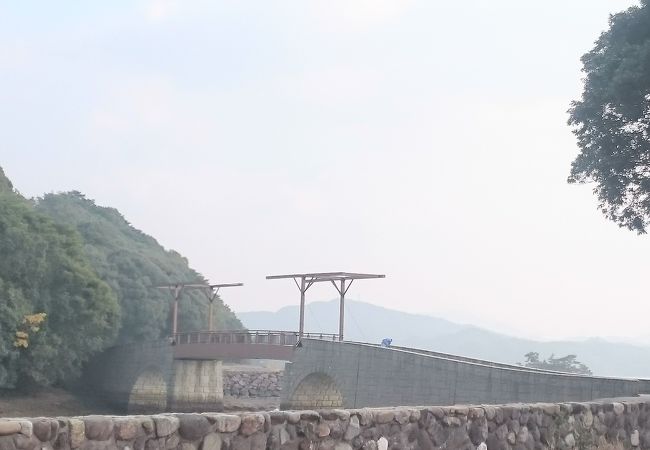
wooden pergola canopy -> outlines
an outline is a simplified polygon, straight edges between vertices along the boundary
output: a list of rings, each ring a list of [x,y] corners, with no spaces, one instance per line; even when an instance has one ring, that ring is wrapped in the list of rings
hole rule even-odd
[[[300,314],[299,337],[303,336],[304,330],[305,293],[314,283],[323,282],[331,282],[340,294],[339,317],[339,340],[343,341],[344,319],[344,309],[345,295],[355,279],[368,279],[385,278],[384,274],[375,274],[348,272],[318,272],[316,273],[304,273],[266,276],[266,279],[293,279],[301,294],[300,305]]]

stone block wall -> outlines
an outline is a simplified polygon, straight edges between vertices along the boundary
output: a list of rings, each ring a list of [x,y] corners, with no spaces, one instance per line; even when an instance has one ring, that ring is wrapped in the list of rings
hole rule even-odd
[[[144,371],[136,380],[129,395],[127,408],[130,413],[167,412],[168,402],[168,388],[167,381],[160,373],[153,371]]]
[[[169,387],[173,385],[174,365],[172,348],[167,340],[155,341],[112,347],[96,357],[86,366],[83,378],[89,390],[103,397],[109,404],[123,411],[136,412],[147,412],[160,411],[159,406],[169,407],[168,396]]]
[[[650,379],[639,379],[639,393],[642,394],[650,395]]]
[[[173,349],[168,340],[126,345],[112,348],[101,354],[87,366],[84,376],[89,389],[113,406],[126,412],[142,414],[169,411],[210,411],[221,410],[223,406],[223,378],[222,363],[218,361],[186,360],[174,360]]]
[[[155,449],[206,450],[511,450],[638,450],[650,449],[650,402],[641,398],[623,402],[551,403],[437,407],[407,407],[374,409],[282,411],[266,413],[220,414],[214,413],[116,417],[96,416],[66,418],[0,419],[0,450],[62,449],[101,450],[151,450]]]
[[[174,360],[173,365],[173,385],[170,398],[170,410],[175,411],[217,411],[223,408],[223,382],[222,361]]]
[[[224,395],[236,398],[259,397],[280,397],[281,391],[281,384],[283,375],[283,371],[249,371],[235,370],[231,371],[224,369],[223,376],[223,391]]]
[[[331,378],[326,375],[319,373],[314,373],[305,378],[296,389],[292,396],[292,407],[297,409],[312,408],[339,408],[343,407],[343,399],[342,395]]]

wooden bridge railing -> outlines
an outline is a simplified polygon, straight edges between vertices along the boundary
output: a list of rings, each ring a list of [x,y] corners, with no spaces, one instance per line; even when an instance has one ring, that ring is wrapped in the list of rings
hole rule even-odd
[[[236,330],[232,331],[205,331],[178,333],[173,336],[175,345],[200,344],[264,344],[269,345],[292,346],[296,345],[299,339],[299,333],[291,331],[263,330]],[[337,341],[339,335],[328,333],[304,333],[302,337],[314,339],[319,339],[331,341]]]

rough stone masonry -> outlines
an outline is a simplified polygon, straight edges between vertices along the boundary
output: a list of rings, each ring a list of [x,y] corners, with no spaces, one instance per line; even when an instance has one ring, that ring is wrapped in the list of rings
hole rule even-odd
[[[0,419],[0,450],[33,449],[129,450],[152,449],[211,450],[416,450],[496,450],[595,449],[602,450],[650,448],[650,399],[639,398],[630,401],[614,402],[512,404],[493,406],[408,407],[371,409],[304,411],[275,411],[267,413],[219,414],[215,413],[112,417],[102,416],[19,419]]]
[[[280,397],[281,391],[281,384],[283,375],[283,371],[254,371],[228,370],[224,369],[223,374],[223,392],[225,396],[229,396],[237,398],[256,397]]]

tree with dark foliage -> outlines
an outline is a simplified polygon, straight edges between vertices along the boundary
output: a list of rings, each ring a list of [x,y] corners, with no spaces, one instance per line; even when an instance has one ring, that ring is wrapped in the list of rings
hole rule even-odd
[[[583,69],[586,75],[582,98],[571,105],[569,123],[577,137],[580,153],[572,164],[569,183],[595,183],[594,192],[598,197],[600,208],[607,218],[612,220],[620,226],[642,233],[646,233],[650,219],[650,0],[642,0],[640,5],[610,17],[609,29],[601,34],[593,49],[582,57]]]
[[[0,168],[0,387],[28,387],[34,384],[45,385],[72,379],[80,374],[83,365],[90,357],[113,343],[117,334],[120,321],[120,311],[116,296],[111,289],[92,269],[84,254],[81,236],[71,228],[56,224],[53,220],[35,210],[32,203],[18,194]]]

